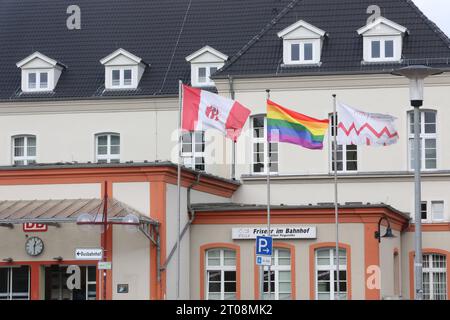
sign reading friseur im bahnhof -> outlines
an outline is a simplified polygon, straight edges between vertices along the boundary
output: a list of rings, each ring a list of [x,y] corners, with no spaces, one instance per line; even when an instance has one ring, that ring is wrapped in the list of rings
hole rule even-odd
[[[277,226],[275,227],[271,227],[271,236],[276,239],[317,239],[317,232],[316,227],[308,226]],[[243,228],[232,228],[232,239],[235,240],[256,239],[257,236],[267,235],[268,231],[266,227],[247,227]]]

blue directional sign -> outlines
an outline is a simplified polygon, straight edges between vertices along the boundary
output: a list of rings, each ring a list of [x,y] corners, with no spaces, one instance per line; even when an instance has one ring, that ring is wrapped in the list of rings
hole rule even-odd
[[[257,235],[256,242],[256,255],[259,256],[272,256],[273,242],[272,237],[258,236]]]

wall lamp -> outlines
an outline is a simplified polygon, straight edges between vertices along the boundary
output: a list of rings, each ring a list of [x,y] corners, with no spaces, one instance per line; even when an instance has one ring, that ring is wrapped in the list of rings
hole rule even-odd
[[[375,239],[378,239],[379,244],[381,242],[381,238],[395,238],[395,236],[392,231],[391,227],[390,222],[386,217],[381,217],[378,223],[378,229],[379,230],[375,231]],[[387,222],[387,227],[386,232],[382,237],[381,234],[381,224],[383,220]]]
[[[4,262],[11,263],[13,262],[13,259],[10,257],[3,259]]]
[[[52,259],[55,260],[59,262],[63,261],[63,257],[59,256],[55,257]]]

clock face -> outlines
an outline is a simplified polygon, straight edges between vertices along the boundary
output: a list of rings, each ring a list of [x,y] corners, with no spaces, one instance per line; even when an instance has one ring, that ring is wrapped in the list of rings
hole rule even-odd
[[[36,256],[40,255],[43,251],[44,247],[44,243],[43,242],[40,238],[36,237],[31,237],[27,239],[25,247],[27,253],[31,256]]]

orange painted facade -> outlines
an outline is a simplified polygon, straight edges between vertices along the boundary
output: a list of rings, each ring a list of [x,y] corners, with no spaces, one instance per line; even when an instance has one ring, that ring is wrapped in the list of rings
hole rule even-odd
[[[12,169],[0,171],[0,185],[39,185],[90,184],[108,185],[108,197],[114,197],[113,190],[114,183],[125,182],[140,182],[149,183],[149,212],[143,213],[159,222],[160,250],[149,240],[149,257],[150,261],[148,290],[152,300],[167,299],[167,271],[163,268],[158,272],[157,259],[162,267],[167,263],[167,202],[171,200],[167,198],[168,184],[176,184],[176,166],[123,166],[115,168],[108,167],[31,169],[19,170]],[[401,234],[414,231],[407,218],[398,212],[385,206],[362,207],[358,208],[342,207],[339,211],[340,224],[360,224],[363,228],[363,261],[358,262],[364,270],[364,282],[371,276],[366,270],[372,266],[380,266],[380,245],[374,235],[380,218],[387,217],[393,229]],[[334,246],[333,242],[321,242],[319,237],[308,248],[309,261],[296,261],[301,251],[291,242],[275,241],[273,246],[289,249],[291,253],[291,285],[292,299],[315,298],[315,249]],[[219,226],[266,225],[267,219],[266,210],[248,210],[244,208],[237,211],[195,212],[194,226],[205,226],[212,225]],[[271,222],[273,226],[291,224],[310,224],[314,225],[335,224],[334,209],[317,207],[293,209],[279,207],[272,210]],[[207,175],[201,175],[197,185],[197,174],[190,171],[182,171],[182,185],[187,188],[193,186],[194,190],[221,197],[230,198],[240,185]],[[242,277],[246,277],[241,272],[241,246],[233,241],[229,242],[218,241],[213,238],[209,242],[204,243],[198,248],[191,249],[200,251],[199,280],[199,297],[205,300],[205,251],[211,248],[228,248],[236,251],[237,293],[238,300],[242,297]],[[30,266],[30,299],[35,300],[44,298],[40,294],[44,285],[41,281],[42,266],[75,264],[82,265],[96,265],[91,261],[38,261],[31,259],[27,261],[1,262],[0,266],[8,266],[25,265]],[[348,299],[353,299],[352,252],[352,246],[346,242],[339,245],[347,251]],[[114,234],[111,225],[107,231],[106,259],[114,264],[112,253]],[[424,232],[450,232],[450,223],[423,225]],[[380,289],[369,289],[365,282],[363,299],[377,300],[382,298]],[[253,258],[253,299],[259,299],[258,269]],[[445,254],[447,258],[447,288],[450,288],[450,252],[440,249],[427,249],[423,251]],[[113,272],[107,270],[107,299],[113,299]],[[409,294],[413,298],[413,254],[409,253],[410,266],[407,270],[410,279]],[[309,284],[308,289],[299,287],[299,272],[308,272]],[[102,271],[97,270],[97,299],[102,299]],[[306,289],[309,296],[301,297],[300,290]],[[394,253],[401,255],[402,249],[396,246]],[[98,245],[104,246],[101,234]],[[103,196],[103,186],[98,198]]]
[[[0,185],[16,185],[81,184],[101,184],[102,186],[99,198],[103,198],[104,190],[104,182],[108,184],[108,197],[113,198],[113,184],[120,182],[150,182],[150,217],[154,219],[160,223],[160,262],[162,266],[166,261],[166,188],[167,184],[176,184],[177,169],[173,166],[135,166],[125,167],[121,166],[116,168],[103,168],[99,167],[85,168],[52,168],[25,170],[0,170]],[[32,260],[8,263],[1,261],[0,266],[30,265],[30,299],[39,301],[42,283],[40,283],[40,266],[45,265],[65,265],[69,264],[86,265],[96,265],[96,262],[88,261],[39,261]],[[192,189],[223,197],[230,197],[239,185],[206,175],[202,175]],[[166,271],[162,269],[159,282],[156,262],[157,252],[155,245],[150,243],[150,277],[149,290],[151,299],[164,299],[166,294]],[[107,245],[105,251],[107,261],[112,262],[113,238],[113,229],[110,225],[107,229]],[[197,175],[190,171],[182,171],[182,186],[188,188],[197,180]],[[106,296],[109,301],[113,296],[112,277],[112,270],[107,270],[107,281]],[[102,270],[97,270],[97,299],[102,299],[102,274]],[[99,237],[99,243],[103,247],[103,236]]]

